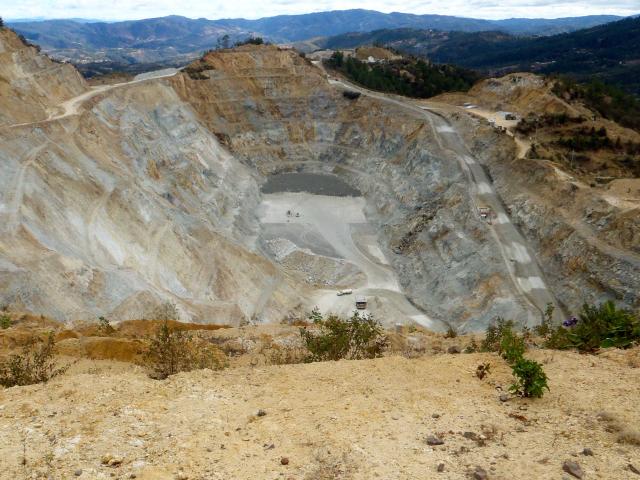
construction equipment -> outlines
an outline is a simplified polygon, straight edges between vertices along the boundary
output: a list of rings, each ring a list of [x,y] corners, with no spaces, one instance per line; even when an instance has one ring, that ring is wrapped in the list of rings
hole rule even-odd
[[[359,310],[363,310],[367,308],[367,300],[365,296],[356,296],[355,301],[356,308]]]

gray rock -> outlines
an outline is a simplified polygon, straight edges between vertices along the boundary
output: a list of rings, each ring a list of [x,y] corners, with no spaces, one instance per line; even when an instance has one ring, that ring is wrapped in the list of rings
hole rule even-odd
[[[429,445],[433,446],[442,445],[444,444],[444,441],[436,436],[430,435],[426,438],[426,443]]]
[[[441,415],[437,413],[436,413],[435,413],[431,415],[433,417],[431,418],[438,419]]]
[[[259,409],[257,413],[257,416],[260,417],[266,416],[266,414],[267,414],[265,410],[261,409]]]
[[[502,402],[507,402],[509,399],[510,398],[508,394],[504,393],[499,396],[499,400]]]
[[[571,475],[576,478],[581,479],[584,477],[584,473],[582,469],[578,463],[570,460],[563,461],[562,469],[567,473]]]
[[[452,354],[457,354],[461,353],[461,350],[459,346],[455,345],[452,346],[451,346],[447,349],[447,353]]]
[[[474,471],[473,474],[473,478],[476,480],[485,480],[489,477],[488,476],[487,472],[481,467],[477,466]]]
[[[81,469],[77,469],[76,471],[75,469],[74,475],[77,477],[81,476],[83,472]]]
[[[594,455],[593,451],[589,448],[584,448],[582,452],[583,455],[586,456],[592,456]]]
[[[445,468],[445,464],[443,463],[439,463],[437,467],[437,472],[444,472]]]

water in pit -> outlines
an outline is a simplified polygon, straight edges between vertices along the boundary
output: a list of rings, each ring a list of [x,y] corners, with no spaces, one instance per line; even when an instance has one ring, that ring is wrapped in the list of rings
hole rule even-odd
[[[284,173],[270,176],[262,188],[262,193],[269,194],[284,192],[304,192],[319,195],[346,197],[360,197],[362,193],[337,176],[329,174],[307,173]]]

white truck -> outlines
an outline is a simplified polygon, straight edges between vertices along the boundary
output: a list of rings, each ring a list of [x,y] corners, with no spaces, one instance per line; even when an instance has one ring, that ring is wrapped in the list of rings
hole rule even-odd
[[[353,292],[353,290],[351,289],[344,289],[337,292],[337,296],[351,295]]]

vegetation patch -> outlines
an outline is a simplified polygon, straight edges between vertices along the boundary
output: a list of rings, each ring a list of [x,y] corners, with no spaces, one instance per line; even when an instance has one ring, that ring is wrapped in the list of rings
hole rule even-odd
[[[217,370],[226,367],[226,358],[223,352],[216,346],[200,337],[194,337],[188,332],[172,328],[166,320],[157,329],[155,333],[149,340],[149,345],[144,354],[144,364],[149,370],[150,377],[156,379],[164,379],[176,373],[198,369],[208,369]]]
[[[345,56],[341,51],[336,51],[325,63],[329,67],[341,72],[350,79],[370,89],[412,97],[421,98],[431,97],[447,91],[467,91],[480,78],[478,74],[470,70],[450,65],[442,65],[434,64],[425,60],[411,57],[374,63],[363,62],[352,56]]]
[[[640,100],[635,96],[615,86],[596,79],[586,83],[579,83],[570,77],[562,76],[557,78],[552,91],[559,97],[571,101],[577,100],[581,102],[588,108],[597,112],[604,117],[614,121],[625,127],[640,131]]]
[[[594,352],[602,348],[614,347],[619,348],[628,348],[640,341],[640,320],[632,311],[624,309],[618,309],[611,300],[598,306],[585,304],[580,312],[579,317],[565,322],[564,325],[550,328],[546,332],[544,346],[548,348],[561,349],[569,349],[574,348],[584,352]]]
[[[356,311],[349,319],[343,319],[335,315],[330,315],[325,319],[315,308],[309,317],[313,322],[313,327],[304,327],[299,330],[304,344],[309,353],[306,361],[324,361],[346,359],[360,359],[381,357],[388,346],[388,339],[379,323],[370,315],[361,315]]]
[[[54,359],[54,352],[55,342],[53,333],[49,333],[44,340],[38,337],[30,337],[22,349],[21,353],[10,355],[9,358],[0,362],[0,384],[4,387],[22,386],[46,382],[51,379],[66,372],[69,365],[59,367]]]
[[[496,322],[487,328],[485,338],[481,346],[481,351],[497,352],[504,358],[511,367],[515,382],[509,387],[512,393],[525,397],[541,398],[545,390],[549,390],[547,377],[541,364],[533,360],[526,359],[524,355],[526,348],[525,338],[528,332],[522,335],[514,331],[514,321],[498,318]]]

